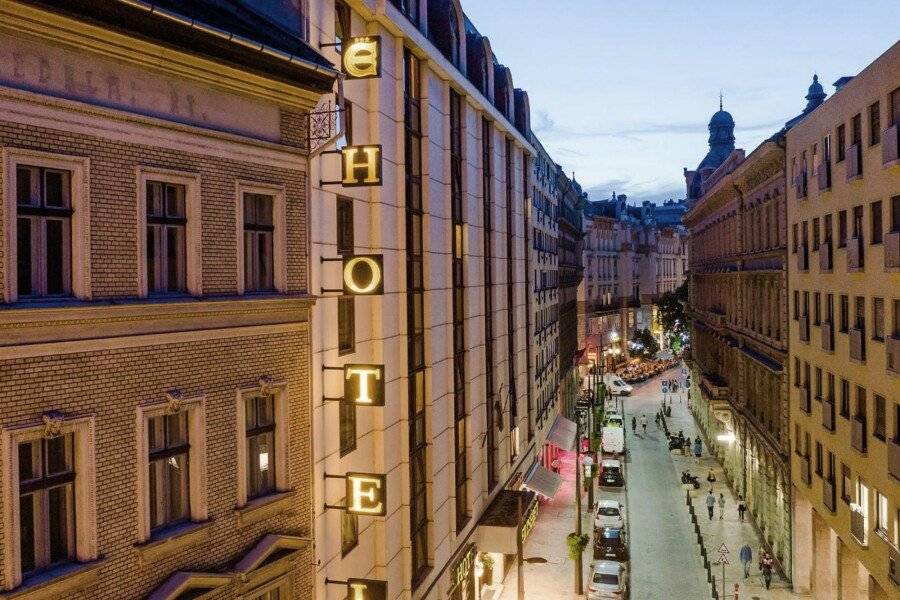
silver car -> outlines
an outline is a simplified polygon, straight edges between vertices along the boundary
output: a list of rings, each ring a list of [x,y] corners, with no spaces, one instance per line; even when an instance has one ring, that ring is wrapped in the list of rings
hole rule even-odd
[[[622,505],[616,500],[601,499],[597,501],[594,514],[594,528],[600,528],[609,527],[622,529],[625,526]]]
[[[590,581],[587,592],[587,600],[620,599],[627,598],[627,572],[624,564],[616,561],[597,560],[592,563],[592,569]]]

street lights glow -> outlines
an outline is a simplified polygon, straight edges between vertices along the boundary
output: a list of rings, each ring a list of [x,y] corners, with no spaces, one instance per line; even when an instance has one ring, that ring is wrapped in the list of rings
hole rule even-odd
[[[727,433],[722,433],[717,435],[717,440],[721,442],[727,443],[731,443],[735,441],[735,437],[734,433],[730,432],[725,432]]]

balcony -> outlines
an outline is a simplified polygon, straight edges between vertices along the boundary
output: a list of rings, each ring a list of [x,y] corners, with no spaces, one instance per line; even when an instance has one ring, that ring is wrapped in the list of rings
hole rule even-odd
[[[850,359],[863,362],[865,361],[865,353],[864,332],[858,328],[851,328],[849,333],[850,343]]]
[[[824,321],[821,325],[821,346],[824,351],[829,352],[834,352],[834,347],[833,324],[829,321]]]
[[[883,168],[888,168],[900,166],[900,121],[882,133],[882,156]]]
[[[886,234],[884,238],[884,258],[886,270],[895,270],[900,269],[900,231],[893,231]]]
[[[809,255],[807,246],[804,244],[800,244],[797,254],[797,267],[799,271],[807,271],[809,268]]]
[[[860,507],[851,504],[850,518],[851,516],[851,533],[858,543],[863,546],[867,546],[866,518]]]
[[[894,439],[888,441],[888,472],[896,480],[900,481],[900,441]]]
[[[832,512],[836,512],[836,495],[834,482],[827,479],[823,479],[823,502],[828,509]]]
[[[851,443],[852,447],[861,453],[867,453],[867,426],[864,418],[857,416],[852,419],[851,424]]]
[[[831,164],[828,162],[824,162],[818,167],[817,175],[818,191],[826,191],[831,189]]]
[[[861,238],[852,237],[847,240],[847,270],[855,272],[861,270],[864,265],[864,251]]]
[[[799,320],[799,332],[800,340],[804,342],[809,342],[810,336],[809,329],[810,331],[809,315],[802,315]]]
[[[862,162],[861,143],[856,143],[848,148],[846,155],[846,180],[849,182],[862,178]]]
[[[835,431],[835,407],[833,399],[826,399],[821,403],[822,411],[822,426],[829,431]]]
[[[886,338],[887,369],[889,372],[900,375],[900,337],[893,335]]]
[[[821,273],[831,272],[833,268],[833,261],[832,246],[830,241],[827,240],[822,242],[819,248],[819,268]]]

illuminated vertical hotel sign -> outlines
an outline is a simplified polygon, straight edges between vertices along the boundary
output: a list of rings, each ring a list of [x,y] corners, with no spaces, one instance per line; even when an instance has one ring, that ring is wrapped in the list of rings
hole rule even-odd
[[[366,473],[348,472],[345,477],[346,485],[346,511],[351,514],[370,516],[386,516],[386,475]]]
[[[341,61],[342,69],[347,79],[358,79],[377,78],[381,77],[381,36],[365,36],[363,37],[351,37],[343,43],[341,51]]]
[[[347,579],[347,600],[387,600],[387,582],[377,580],[354,578]]]
[[[385,397],[384,366],[372,364],[348,364],[343,367],[344,371],[345,387],[343,402],[358,406],[376,406],[381,407],[385,405]]]
[[[383,256],[379,254],[365,254],[363,255],[351,255],[342,257],[342,271],[343,291],[344,295],[383,295]]]

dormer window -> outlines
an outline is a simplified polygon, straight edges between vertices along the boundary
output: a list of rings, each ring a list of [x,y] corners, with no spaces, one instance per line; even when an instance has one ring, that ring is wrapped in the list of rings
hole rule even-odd
[[[459,30],[459,19],[455,7],[451,6],[449,18],[450,42],[450,60],[454,65],[458,67],[460,66],[461,49],[461,38]]]

